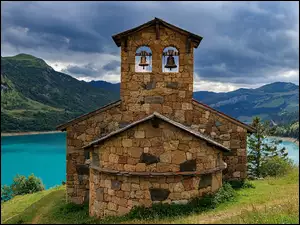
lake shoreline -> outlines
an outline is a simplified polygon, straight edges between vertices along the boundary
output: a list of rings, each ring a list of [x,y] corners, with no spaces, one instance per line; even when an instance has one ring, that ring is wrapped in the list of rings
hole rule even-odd
[[[2,137],[7,136],[13,136],[28,135],[44,134],[59,133],[61,133],[61,131],[35,131],[31,132],[15,132],[7,133],[3,132],[3,134],[1,131],[1,137],[4,136]]]
[[[273,136],[269,136],[267,137],[279,139],[283,141],[287,141],[295,143],[299,148],[299,142],[296,138],[288,137]]]

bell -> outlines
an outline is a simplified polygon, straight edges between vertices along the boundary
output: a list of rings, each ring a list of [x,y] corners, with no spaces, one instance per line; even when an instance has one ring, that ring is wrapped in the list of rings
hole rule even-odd
[[[146,66],[150,65],[147,63],[146,56],[141,56],[141,60],[140,61],[139,66],[142,66],[144,70],[145,65]]]
[[[166,63],[165,68],[169,68],[171,70],[173,68],[177,68],[177,64],[176,66],[174,58],[173,56],[168,56],[167,61],[167,65]]]

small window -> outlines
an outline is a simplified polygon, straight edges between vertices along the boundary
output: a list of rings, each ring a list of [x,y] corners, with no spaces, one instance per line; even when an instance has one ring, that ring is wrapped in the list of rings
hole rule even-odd
[[[175,72],[175,73],[179,71],[179,54],[178,50],[174,47],[166,47],[163,52],[162,63],[162,72]]]
[[[88,151],[84,151],[85,160],[90,159],[90,152]]]
[[[152,53],[150,48],[146,46],[142,46],[138,48],[135,55],[135,72],[152,72],[152,63],[151,56],[152,58]]]

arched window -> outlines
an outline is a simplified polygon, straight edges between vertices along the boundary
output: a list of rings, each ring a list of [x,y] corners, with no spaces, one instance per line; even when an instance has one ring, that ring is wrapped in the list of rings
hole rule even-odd
[[[162,72],[178,72],[179,70],[179,54],[178,50],[174,47],[166,47],[163,52],[162,63]]]
[[[152,53],[150,48],[146,46],[141,46],[136,50],[135,59],[135,72],[152,72],[152,63],[151,56],[152,58]]]

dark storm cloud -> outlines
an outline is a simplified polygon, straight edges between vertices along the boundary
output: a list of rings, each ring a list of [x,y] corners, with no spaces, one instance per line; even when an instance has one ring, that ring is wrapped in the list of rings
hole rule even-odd
[[[116,68],[120,66],[120,62],[115,60],[111,62],[110,62],[107,64],[103,66],[103,69],[107,71],[115,70]]]
[[[93,64],[86,64],[88,65],[79,66],[69,65],[64,69],[61,71],[65,73],[70,73],[74,75],[75,76],[79,76],[79,77],[83,75],[87,76],[91,76],[92,77],[96,75],[99,71],[95,68]]]
[[[76,58],[76,62],[65,67],[64,71],[76,75],[81,74],[92,77],[101,77],[106,71],[114,71],[120,66],[120,62],[112,59],[104,62],[93,60],[86,55],[103,54],[110,54],[119,57],[119,50],[110,36],[139,25],[157,17],[204,37],[198,49],[195,50],[195,72],[202,80],[224,82],[250,84],[260,81],[267,83],[275,81],[274,74],[284,71],[299,71],[299,13],[298,2],[6,2],[2,3],[2,40],[1,46],[8,48],[16,48],[18,52],[27,49],[38,53],[48,51],[40,54],[51,59],[59,58],[62,54],[68,55],[68,62]],[[82,63],[78,66],[78,58],[82,55]]]

